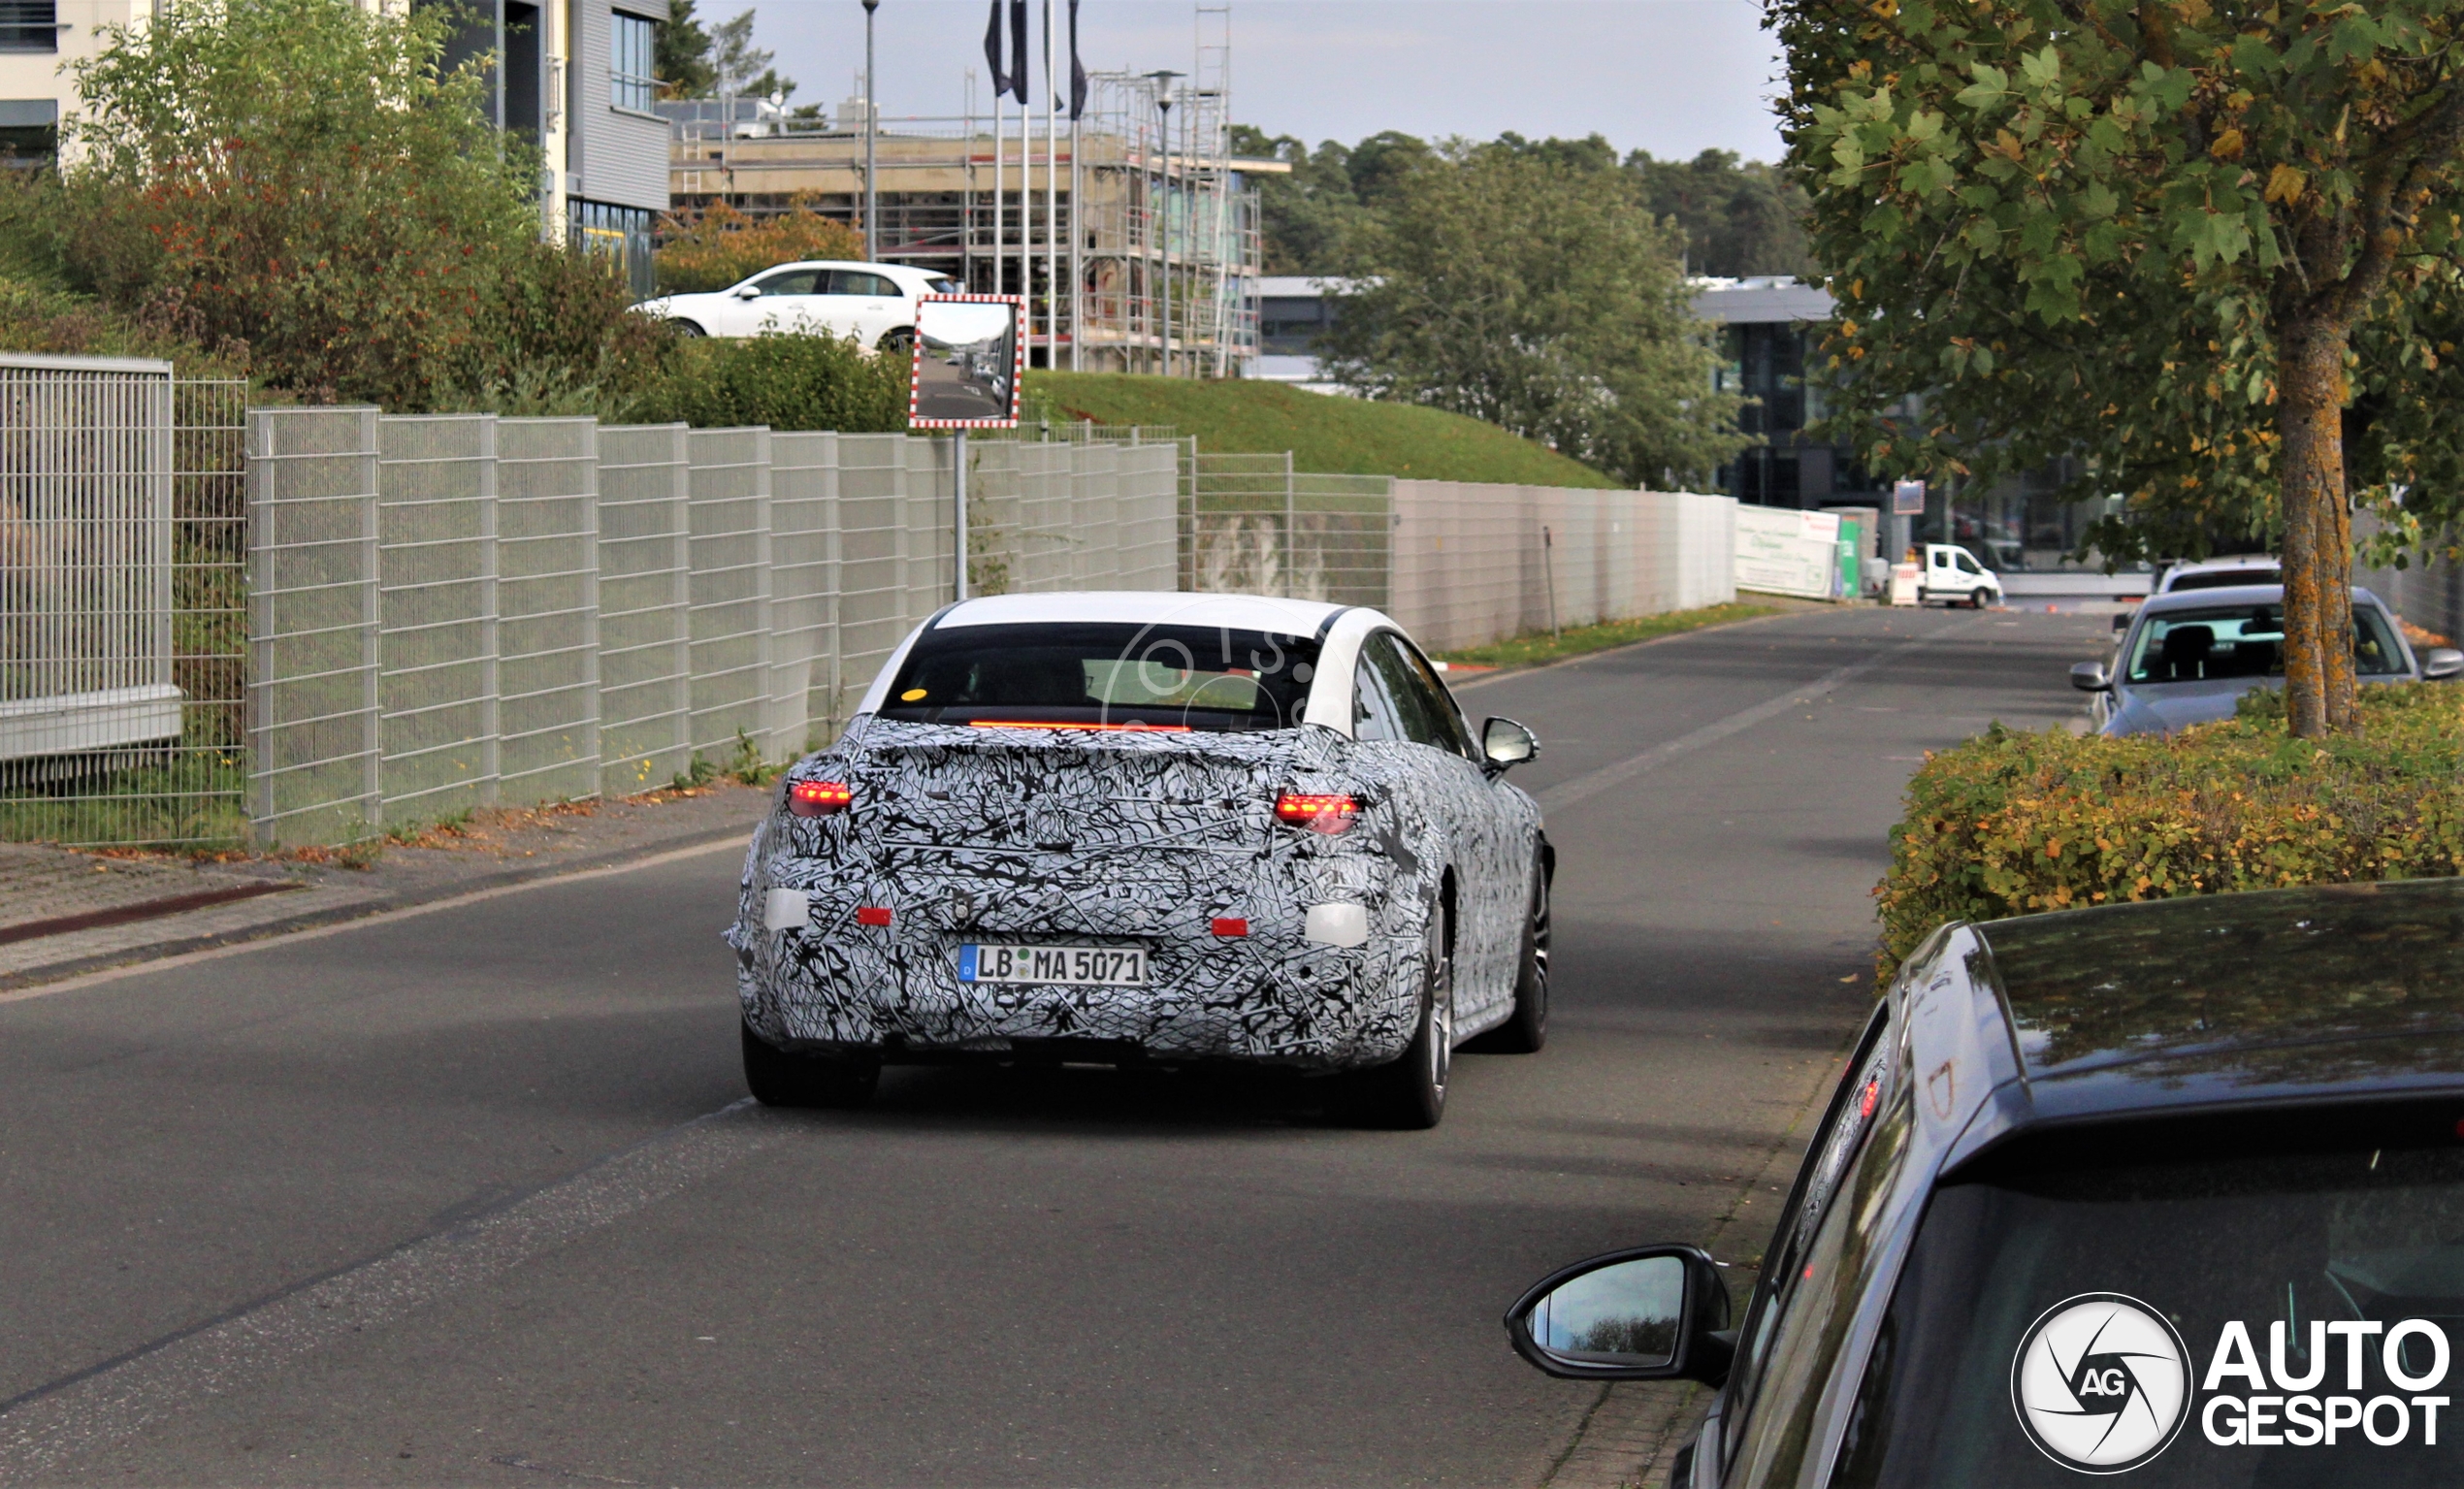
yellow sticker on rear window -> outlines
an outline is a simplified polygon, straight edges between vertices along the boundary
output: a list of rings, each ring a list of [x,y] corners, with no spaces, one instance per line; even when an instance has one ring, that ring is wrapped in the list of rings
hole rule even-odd
[[[927,696],[927,690],[921,688],[909,689],[900,695],[901,700],[911,702],[923,699]]]

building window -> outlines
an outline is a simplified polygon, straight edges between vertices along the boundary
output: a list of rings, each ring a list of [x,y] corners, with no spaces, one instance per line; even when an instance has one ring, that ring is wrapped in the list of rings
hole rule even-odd
[[[567,215],[569,238],[574,248],[604,254],[615,262],[636,300],[649,298],[656,290],[652,260],[652,232],[657,214],[649,210],[575,199],[568,203]]]
[[[25,52],[53,53],[57,51],[57,8],[55,0],[0,0],[0,52]]]
[[[612,16],[611,102],[617,108],[643,113],[652,112],[658,86],[654,75],[655,22],[647,18],[616,11]]]

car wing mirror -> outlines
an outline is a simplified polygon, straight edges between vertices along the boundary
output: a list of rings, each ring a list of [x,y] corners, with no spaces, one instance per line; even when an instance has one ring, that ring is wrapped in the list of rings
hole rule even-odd
[[[2420,657],[2421,675],[2424,680],[2450,679],[2464,672],[2464,651],[2453,648],[2439,647],[2426,650]]]
[[[762,291],[757,286],[748,285],[739,287],[731,292],[736,299],[743,300],[749,300],[759,298]]]
[[[1500,717],[1490,717],[1485,721],[1482,731],[1482,749],[1485,761],[1493,773],[1538,758],[1540,752],[1539,741],[1530,729],[1516,721]]]
[[[2080,691],[2092,693],[2111,691],[2112,684],[2103,662],[2090,661],[2074,664],[2069,673],[2071,685]]]
[[[1735,1348],[1729,1291],[1718,1265],[1702,1247],[1669,1244],[1607,1253],[1558,1271],[1527,1290],[1504,1319],[1512,1346],[1529,1364],[1552,1376],[1586,1379],[1691,1379],[1717,1387],[1726,1381]]]
[[[2113,616],[2112,629],[2115,632],[2120,632],[2127,630],[2133,618],[2133,612],[2125,609],[2118,612]]]

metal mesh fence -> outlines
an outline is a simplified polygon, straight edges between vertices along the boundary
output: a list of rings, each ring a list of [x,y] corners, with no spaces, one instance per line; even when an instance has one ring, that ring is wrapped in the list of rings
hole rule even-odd
[[[1270,455],[1194,453],[1190,458],[1185,575],[1187,587],[1198,591],[1250,593],[1383,607],[1389,602],[1393,478],[1297,472],[1288,453]]]
[[[952,441],[887,435],[785,434],[468,415],[395,418],[361,409],[271,409],[250,414],[256,768],[250,811],[261,842],[336,842],[481,805],[639,791],[752,751],[770,761],[791,758],[835,728],[901,637],[953,593]],[[1020,508],[1013,555],[1041,554],[1032,588],[1171,588],[1177,449],[1023,440],[985,449],[988,488]]]
[[[234,842],[245,834],[241,809],[241,534],[239,424],[244,390],[239,383],[177,380],[169,364],[134,360],[24,356],[0,354],[0,837],[88,843]]]

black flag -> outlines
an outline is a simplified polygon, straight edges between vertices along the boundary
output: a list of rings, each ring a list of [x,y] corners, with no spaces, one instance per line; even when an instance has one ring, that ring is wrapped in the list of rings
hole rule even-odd
[[[1002,56],[1002,0],[990,0],[990,10],[985,41],[985,53],[989,70],[993,93],[996,100],[1011,89],[1011,81],[1004,67]]]
[[[1069,117],[1074,121],[1080,119],[1084,112],[1087,94],[1087,76],[1079,58],[1078,22],[1080,0],[1068,0],[1070,76]]]
[[[1029,103],[1028,24],[1027,0],[1010,0],[1011,54],[1017,70],[1010,78],[1012,92],[1021,107]]]

